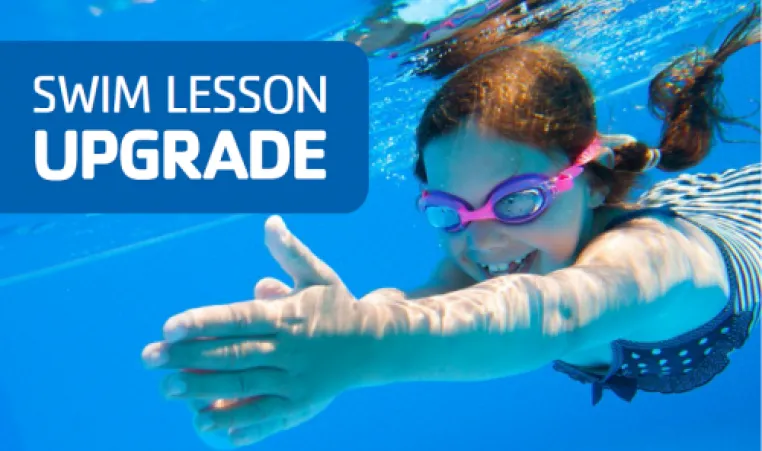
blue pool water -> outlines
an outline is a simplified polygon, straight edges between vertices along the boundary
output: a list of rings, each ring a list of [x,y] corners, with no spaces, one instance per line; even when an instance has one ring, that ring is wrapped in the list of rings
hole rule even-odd
[[[186,407],[162,400],[158,390],[159,375],[143,370],[139,355],[143,345],[160,337],[161,324],[168,316],[188,308],[249,298],[257,278],[283,275],[264,249],[262,227],[265,216],[123,215],[58,216],[7,215],[0,218],[0,451],[199,451],[207,449],[194,435]],[[744,349],[736,353],[731,367],[708,386],[680,397],[641,394],[628,406],[609,396],[596,408],[590,406],[589,389],[547,369],[506,380],[464,384],[407,384],[347,393],[316,419],[257,445],[259,450],[383,451],[398,450],[546,450],[597,451],[760,450],[760,343],[758,329]],[[356,295],[387,286],[406,288],[421,282],[440,254],[434,238],[412,207],[417,187],[410,174],[415,122],[436,83],[395,77],[399,70],[392,59],[371,60],[371,192],[365,205],[353,214],[337,216],[284,216],[291,229],[338,272]],[[373,8],[373,0],[297,0],[273,2],[238,0],[161,0],[94,18],[86,0],[6,0],[0,7],[0,39],[278,40],[324,39]],[[601,130],[632,134],[654,143],[660,126],[644,109],[647,78],[658,65],[710,37],[720,18],[737,9],[741,2],[721,0],[607,0],[589,2],[585,13],[544,38],[573,53],[598,91]],[[724,94],[733,114],[753,113],[761,96],[759,46],[741,52],[726,64]],[[718,144],[709,158],[690,172],[723,170],[760,160],[758,143]],[[742,129],[731,129],[731,138],[753,140],[757,137]],[[759,124],[758,113],[748,119]]]

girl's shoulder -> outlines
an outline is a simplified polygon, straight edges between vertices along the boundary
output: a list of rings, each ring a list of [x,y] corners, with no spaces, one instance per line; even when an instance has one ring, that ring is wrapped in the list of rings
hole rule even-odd
[[[759,227],[762,222],[762,164],[755,163],[738,168],[712,173],[683,174],[657,183],[638,198],[636,208],[618,216],[608,227],[639,217],[665,215],[681,218],[697,226],[712,239],[721,252],[726,265],[733,292],[731,296],[735,313],[750,312],[754,315],[751,326],[757,323],[760,306],[760,275],[762,271],[762,234]]]

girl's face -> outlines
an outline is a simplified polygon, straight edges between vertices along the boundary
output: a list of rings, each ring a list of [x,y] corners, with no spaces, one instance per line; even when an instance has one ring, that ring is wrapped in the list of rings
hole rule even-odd
[[[463,270],[477,281],[508,273],[528,273],[544,275],[572,264],[580,247],[592,236],[593,209],[601,205],[604,195],[592,191],[584,176],[575,178],[574,188],[559,195],[545,212],[532,222],[520,225],[506,225],[496,221],[478,221],[470,223],[464,230],[454,233],[439,231],[442,245]],[[473,126],[465,126],[448,135],[432,141],[424,151],[424,163],[428,179],[427,189],[444,191],[462,198],[477,208],[483,205],[487,196],[496,185],[511,177],[528,173],[538,173],[555,176],[570,164],[566,157],[561,151],[550,153],[489,135]]]

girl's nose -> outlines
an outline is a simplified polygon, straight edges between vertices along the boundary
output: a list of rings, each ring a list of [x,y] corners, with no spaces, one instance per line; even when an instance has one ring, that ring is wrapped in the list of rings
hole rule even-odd
[[[477,251],[484,251],[493,248],[505,248],[508,243],[506,242],[507,238],[501,229],[501,225],[493,221],[476,221],[471,223],[465,231],[469,249]]]

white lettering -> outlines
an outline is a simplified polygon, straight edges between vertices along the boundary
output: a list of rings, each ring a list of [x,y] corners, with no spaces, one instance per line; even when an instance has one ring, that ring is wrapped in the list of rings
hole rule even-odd
[[[87,114],[94,112],[96,99],[100,96],[101,112],[106,113],[112,112],[117,113],[122,112],[122,102],[123,98],[127,100],[127,104],[130,109],[136,109],[140,100],[142,100],[142,108],[144,113],[150,113],[150,103],[148,89],[148,80],[146,76],[141,76],[134,91],[130,92],[125,76],[117,76],[113,82],[114,86],[112,98],[112,79],[108,76],[92,76],[88,90],[83,83],[69,84],[64,76],[52,76],[46,75],[34,77],[34,92],[47,100],[47,107],[34,107],[33,112],[38,113],[53,113],[56,108],[56,94],[43,88],[42,83],[47,82],[53,82],[58,81],[58,92],[66,113],[73,113],[78,106]]]
[[[307,147],[308,141],[325,141],[326,137],[326,130],[296,130],[294,138],[294,176],[296,179],[323,180],[327,177],[325,169],[309,169],[307,166],[307,159],[322,159],[326,156],[324,149],[312,149]]]
[[[108,113],[110,109],[109,106],[109,77],[105,75],[102,79],[102,90],[101,101],[102,105],[101,110],[104,113]]]
[[[302,113],[305,111],[304,100],[304,94],[307,93],[318,110],[322,113],[326,113],[326,76],[320,76],[320,93],[319,97],[317,96],[312,88],[302,75],[297,78],[298,94],[299,92],[298,101],[298,112]]]
[[[282,75],[277,75],[267,79],[265,83],[265,104],[269,112],[276,114],[284,114],[289,112],[293,104],[294,95],[293,86],[289,78]],[[281,81],[286,87],[286,99],[285,106],[279,109],[273,106],[272,101],[272,84],[276,81]]]
[[[179,108],[175,107],[175,76],[168,76],[168,99],[167,103],[168,107],[168,113],[187,113],[187,108]]]
[[[191,89],[190,110],[191,113],[207,113],[211,112],[211,109],[207,107],[203,108],[197,106],[197,101],[199,97],[208,97],[210,94],[210,92],[206,90],[202,90],[198,88],[198,82],[203,81],[210,81],[212,77],[208,76],[190,76]]]
[[[51,169],[48,162],[48,133],[44,130],[37,130],[35,133],[35,166],[38,173],[43,179],[50,181],[64,181],[70,179],[75,173],[78,165],[77,146],[77,132],[70,130],[65,132],[64,159],[64,164],[63,168],[55,170]]]
[[[112,132],[105,130],[86,130],[82,132],[82,178],[86,180],[90,180],[94,179],[95,173],[95,166],[100,165],[107,165],[115,161],[119,152],[119,144],[117,138]],[[96,143],[103,143],[105,146],[105,153],[96,153]]]
[[[189,130],[169,130],[164,132],[164,179],[174,180],[176,177],[176,168],[179,167],[186,175],[190,179],[197,180],[201,178],[201,173],[195,166],[193,162],[199,156],[200,148],[199,140],[195,133]],[[177,143],[184,142],[188,150],[182,151],[178,151]]]
[[[283,133],[275,130],[255,130],[250,133],[250,156],[251,162],[250,173],[251,179],[278,179],[287,173],[290,163],[290,152],[288,139]],[[265,141],[272,142],[276,144],[277,153],[276,164],[274,168],[264,168],[263,157],[263,144]]]
[[[116,81],[116,85],[114,97],[114,113],[120,113],[121,109],[122,97],[127,101],[128,108],[132,109],[136,108],[139,100],[142,99],[143,104],[142,108],[144,113],[151,113],[148,86],[148,78],[145,76],[140,76],[135,89],[130,95],[130,90],[124,77],[119,76]]]
[[[235,96],[228,91],[223,88],[222,85],[223,82],[235,82],[235,76],[221,76],[215,78],[214,83],[214,89],[216,93],[228,100],[228,107],[215,107],[214,110],[215,113],[231,113],[235,111],[236,100]]]
[[[136,180],[155,180],[159,175],[159,150],[156,148],[141,148],[134,150],[136,142],[143,141],[150,141],[154,142],[158,140],[160,134],[155,130],[132,130],[126,134],[122,140],[120,148],[120,163],[125,175],[131,179]],[[146,169],[137,168],[134,163],[135,158],[142,160],[146,162]]]
[[[76,107],[77,101],[81,96],[82,108],[87,113],[92,113],[93,105],[95,101],[100,80],[100,76],[93,76],[90,85],[89,97],[85,98],[85,89],[83,84],[75,82],[71,97],[69,92],[65,77],[59,76],[58,78],[60,91],[65,111],[68,113],[72,113]]]
[[[177,97],[175,76],[168,76],[168,112],[173,113],[256,113],[260,111],[263,104],[267,112],[278,115],[287,114],[295,109],[299,113],[304,113],[308,108],[307,104],[311,103],[320,113],[327,112],[327,76],[319,76],[319,86],[316,90],[304,76],[298,76],[294,80],[284,75],[274,75],[265,79],[260,93],[252,87],[260,84],[260,76],[243,76],[238,79],[231,75],[222,75],[213,77],[208,75],[195,75],[189,77],[187,89],[189,100],[189,107],[181,107],[177,105],[186,101],[184,96]],[[201,105],[207,98],[212,100],[213,96],[224,98],[224,104],[214,102],[206,105],[218,105],[213,107]],[[213,83],[211,90],[207,87],[209,82]]]
[[[233,170],[238,179],[247,179],[247,170],[234,136],[230,130],[223,130],[219,133],[215,143],[208,163],[204,173],[204,179],[211,180],[215,178],[217,171],[222,170]],[[226,161],[222,160],[226,152],[230,155],[230,160]]]
[[[249,107],[243,107],[239,108],[239,112],[244,113],[255,113],[259,111],[261,107],[261,101],[260,96],[256,93],[252,91],[247,88],[247,84],[250,82],[254,82],[259,81],[260,77],[258,76],[245,76],[240,79],[239,86],[239,90],[244,96],[249,98],[253,100],[253,106]]]
[[[94,180],[97,166],[106,166],[118,162],[125,176],[133,180],[176,179],[178,167],[190,180],[214,180],[220,171],[232,171],[238,179],[274,180],[287,175],[293,159],[294,167],[294,178],[300,180],[326,180],[326,169],[308,168],[308,161],[325,159],[325,149],[308,147],[311,141],[326,141],[326,132],[322,130],[299,130],[294,133],[293,157],[289,137],[277,130],[254,130],[249,133],[250,142],[248,161],[243,157],[234,134],[229,130],[222,130],[216,138],[207,161],[199,161],[201,143],[195,133],[189,130],[169,130],[163,132],[163,141],[160,146],[160,131],[137,129],[126,133],[120,140],[112,131],[102,130],[66,131],[64,135],[64,163],[61,169],[51,169],[49,162],[49,143],[47,130],[35,131],[35,166],[40,178],[51,181],[63,181],[73,178],[80,165],[82,179]],[[275,166],[265,168],[264,161],[265,143],[275,143]],[[143,163],[140,168],[135,163],[139,161]],[[151,143],[142,146],[138,143]]]
[[[42,82],[50,82],[55,81],[55,76],[36,76],[34,82],[34,87],[35,93],[48,100],[48,107],[34,107],[33,111],[36,113],[49,113],[55,110],[56,100],[54,95],[42,87]]]

